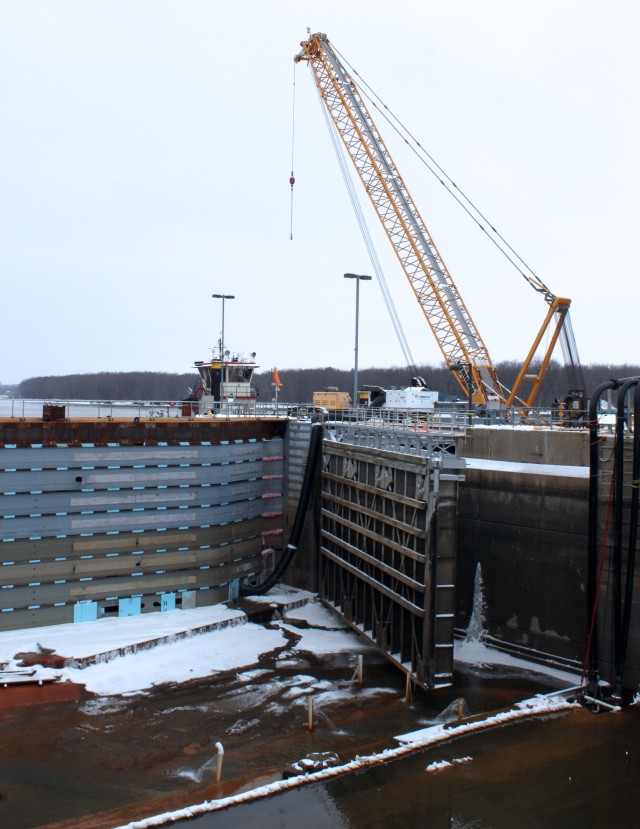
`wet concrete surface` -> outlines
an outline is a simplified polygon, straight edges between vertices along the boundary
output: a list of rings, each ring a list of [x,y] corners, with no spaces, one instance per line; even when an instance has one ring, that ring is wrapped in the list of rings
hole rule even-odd
[[[405,701],[405,676],[392,667],[379,653],[354,637],[354,652],[317,655],[295,651],[296,633],[290,631],[284,649],[262,656],[258,665],[191,683],[157,688],[148,694],[125,697],[87,697],[80,704],[63,703],[0,711],[0,824],[11,829],[27,829],[67,821],[69,826],[115,826],[133,819],[244,790],[281,778],[284,768],[314,752],[335,752],[341,761],[396,745],[393,736],[431,724],[439,718],[452,719],[462,697],[466,716],[507,707],[533,693],[551,690],[547,681],[509,671],[484,669],[457,671],[454,687],[432,693],[416,692],[410,704]],[[215,786],[217,741],[224,745],[223,784]],[[364,653],[364,686],[356,685],[357,652]],[[308,731],[307,696],[314,696],[314,730]],[[140,804],[116,817],[113,810]],[[104,821],[89,816],[110,810]]]

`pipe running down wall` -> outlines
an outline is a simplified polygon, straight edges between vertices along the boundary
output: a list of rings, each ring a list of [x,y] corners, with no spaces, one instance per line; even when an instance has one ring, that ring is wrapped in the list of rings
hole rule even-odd
[[[289,541],[282,557],[271,574],[262,584],[255,586],[244,584],[240,586],[240,594],[244,596],[251,595],[262,595],[277,584],[282,578],[290,564],[295,554],[299,544],[313,488],[314,480],[321,452],[323,433],[322,423],[313,423],[311,427],[310,442],[301,492]]]
[[[590,453],[587,610],[587,649],[584,669],[590,694],[595,698],[602,698],[601,678],[611,685],[610,697],[616,704],[622,701],[625,689],[631,686],[625,675],[629,656],[637,546],[640,490],[640,377],[621,380],[611,380],[602,384],[594,391],[589,407]],[[615,432],[610,467],[605,469],[602,454],[605,439],[600,435],[598,418],[603,394],[610,390],[617,391]],[[633,392],[633,439],[626,437],[630,424],[629,403]],[[631,474],[629,479],[627,458],[631,454]],[[603,595],[608,586],[611,597]]]

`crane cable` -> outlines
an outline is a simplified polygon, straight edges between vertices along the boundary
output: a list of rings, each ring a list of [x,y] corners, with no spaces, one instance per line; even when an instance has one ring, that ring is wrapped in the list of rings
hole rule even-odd
[[[333,49],[354,76],[358,77],[362,83],[361,92],[378,111],[405,143],[479,228],[537,293],[543,293],[547,301],[553,299],[554,295],[540,278],[498,231],[482,212],[458,186],[389,108],[355,69],[332,44]],[[477,217],[487,224],[498,239],[494,238]],[[531,275],[528,275],[517,265],[514,256]],[[513,258],[499,243],[497,239],[513,254]],[[424,153],[429,162],[420,154]],[[414,142],[414,148],[408,139]],[[451,186],[446,184],[441,175]],[[434,165],[438,172],[430,165]],[[453,190],[457,191],[458,195]]]
[[[345,151],[336,127],[323,103],[321,92],[316,83],[315,87],[330,137],[359,227],[374,271],[379,285],[401,349],[407,366],[413,371],[417,371],[415,362],[401,322],[394,303],[369,230],[345,156]]]
[[[291,149],[291,173],[289,181],[291,190],[290,203],[290,240],[293,240],[293,190],[295,182],[294,171],[294,159],[295,137],[295,103],[296,81],[296,64],[294,60],[293,65],[293,81],[292,104],[292,126]]]
[[[397,134],[465,212],[483,233],[535,291],[544,295],[545,301],[551,304],[555,298],[553,293],[536,273],[515,250],[476,205],[457,185],[431,155],[395,115],[357,71],[332,44],[332,48],[353,74],[359,78],[362,84],[361,93],[378,111]],[[567,310],[560,334],[561,348],[565,364],[572,369],[576,386],[584,388],[584,377],[573,332],[569,310]],[[519,262],[530,274],[525,273],[515,260]],[[495,237],[485,228],[486,223]],[[408,138],[416,145],[413,147]],[[452,186],[446,184],[442,177]]]
[[[586,387],[585,382],[584,373],[580,362],[574,333],[569,312],[567,311],[562,328],[560,340],[563,357],[566,366],[570,366],[573,372],[575,382],[578,387],[583,389]]]
[[[344,155],[337,137],[335,128],[326,111],[325,107],[321,105],[321,109],[323,113],[350,198],[369,256],[374,271],[379,284],[401,349],[406,363],[412,370],[416,370],[415,362],[390,292],[373,243]],[[295,183],[294,170],[295,122],[296,63],[294,60],[293,88],[291,154],[291,175],[289,180],[291,189],[290,228],[290,239],[293,240],[293,187]],[[316,86],[317,94],[321,100],[320,90]]]

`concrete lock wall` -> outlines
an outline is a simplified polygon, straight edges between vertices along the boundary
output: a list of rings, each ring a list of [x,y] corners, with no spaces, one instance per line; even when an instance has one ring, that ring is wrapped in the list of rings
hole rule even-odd
[[[468,430],[462,451],[463,457],[501,461],[579,467],[589,467],[589,440],[587,431],[574,429],[519,428],[491,427],[476,427]]]
[[[545,660],[550,657],[557,662],[582,667],[586,641],[587,528],[588,524],[588,434],[577,430],[555,431],[543,430],[471,429],[460,454],[469,459],[458,501],[458,548],[456,624],[459,631],[464,631],[468,624],[472,605],[476,567],[480,564],[484,588],[487,633],[499,645],[529,658]],[[480,468],[474,468],[474,459],[484,459]]]

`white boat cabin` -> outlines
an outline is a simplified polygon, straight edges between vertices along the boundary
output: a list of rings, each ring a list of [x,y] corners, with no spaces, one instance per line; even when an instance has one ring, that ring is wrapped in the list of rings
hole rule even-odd
[[[210,361],[196,361],[194,365],[200,376],[201,388],[195,390],[194,397],[200,400],[205,411],[214,408],[214,404],[236,403],[240,404],[254,402],[257,398],[257,389],[251,385],[254,371],[259,367],[255,361],[255,352],[247,357],[238,353],[232,353],[225,349],[223,361],[220,354],[214,355]]]

